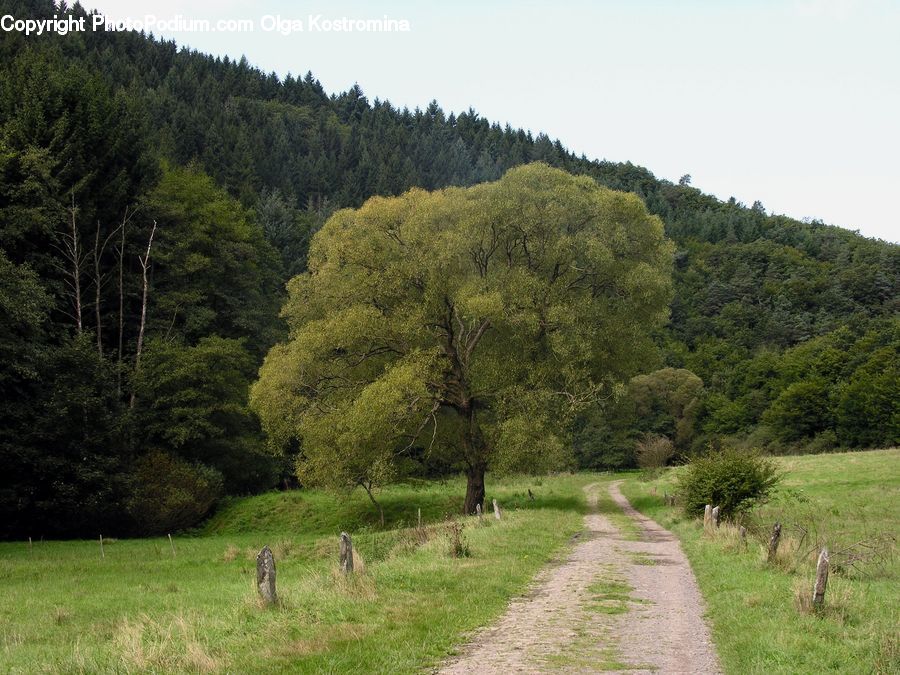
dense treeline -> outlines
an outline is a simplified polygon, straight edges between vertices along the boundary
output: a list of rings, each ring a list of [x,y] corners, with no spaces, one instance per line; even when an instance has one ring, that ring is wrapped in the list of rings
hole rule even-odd
[[[635,441],[647,433],[667,434],[684,454],[727,435],[777,450],[889,445],[900,440],[899,328],[900,248],[818,223],[804,223],[705,195],[688,184],[659,180],[643,167],[578,158],[550,138],[492,124],[473,111],[447,116],[435,102],[415,112],[365,97],[359,86],[330,97],[312,75],[280,79],[240,61],[214,58],[131,32],[33,36],[5,33],[0,42],[0,204],[0,458],[5,470],[0,486],[0,536],[87,534],[103,527],[121,532],[150,531],[194,521],[219,495],[265,489],[290,473],[290,465],[267,454],[258,422],[247,406],[247,390],[266,351],[286,330],[278,317],[285,280],[304,270],[309,238],[335,209],[417,186],[429,189],[498,179],[508,168],[534,160],[592,177],[605,186],[637,193],[662,220],[677,249],[670,326],[655,336],[660,355],[622,393],[579,421],[574,444],[582,466],[630,466]],[[0,3],[16,16],[48,16],[60,12],[47,0]],[[415,471],[447,470],[419,457]],[[203,495],[184,516],[187,494]]]

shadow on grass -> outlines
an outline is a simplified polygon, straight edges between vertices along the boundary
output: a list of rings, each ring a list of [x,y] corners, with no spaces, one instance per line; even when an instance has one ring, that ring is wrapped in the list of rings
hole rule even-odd
[[[646,515],[648,511],[652,511],[661,507],[664,506],[662,498],[658,496],[654,495],[643,494],[638,496],[629,496],[629,501],[634,509]]]
[[[325,536],[345,531],[352,533],[394,530],[418,525],[420,511],[423,524],[433,524],[462,515],[465,490],[465,481],[455,478],[443,481],[413,481],[393,485],[375,494],[384,514],[384,525],[380,523],[379,512],[361,488],[344,494],[302,489],[285,492],[273,492],[253,497],[233,500],[216,513],[197,534],[212,534],[216,535],[260,532]],[[528,495],[529,483],[518,481],[513,485],[489,481],[484,507],[484,518],[493,518],[492,499],[496,498],[503,511],[557,510],[585,514],[589,510],[579,485],[575,481],[557,485],[537,481],[530,486],[534,499]]]
[[[397,495],[387,494],[379,498],[385,517],[384,529],[394,529],[416,525],[418,521],[418,510],[421,509],[422,519],[425,523],[439,522],[463,514],[464,494],[452,495],[422,492],[414,495]],[[576,495],[553,494],[542,496],[537,493],[532,501],[526,493],[500,493],[495,495],[487,494],[484,505],[484,516],[493,518],[492,499],[496,498],[502,511],[519,510],[527,511],[544,509],[575,512],[581,514],[587,513],[588,509],[585,500]],[[350,526],[358,528],[381,529],[378,514],[371,502],[354,501],[339,505],[342,520]]]

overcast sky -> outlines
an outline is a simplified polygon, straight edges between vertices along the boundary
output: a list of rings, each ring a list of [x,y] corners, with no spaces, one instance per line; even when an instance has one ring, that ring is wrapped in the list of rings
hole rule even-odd
[[[619,0],[615,1],[457,0],[427,4],[421,0],[317,1],[259,0],[253,3],[224,0],[89,0],[81,4],[116,17],[142,19],[150,12],[159,19],[250,19],[253,32],[161,32],[165,36],[205,52],[247,58],[254,66],[280,74],[313,72],[330,94],[358,83],[371,100],[377,97],[415,109],[436,98],[447,113],[473,107],[486,118],[558,137],[569,149],[593,158],[635,162],[672,181],[690,173],[695,186],[726,200],[730,195],[748,204],[760,199],[768,211],[821,220],[895,242],[900,241],[900,222],[895,211],[900,182],[900,39],[900,3],[888,0],[684,1]],[[330,19],[395,18],[409,21],[410,32],[346,33],[309,31],[310,15]],[[306,30],[285,36],[261,29],[264,15],[301,20]]]

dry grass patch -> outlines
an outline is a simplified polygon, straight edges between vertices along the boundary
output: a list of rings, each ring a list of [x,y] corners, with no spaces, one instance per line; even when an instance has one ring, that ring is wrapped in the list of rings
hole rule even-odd
[[[134,620],[126,619],[122,621],[113,639],[116,654],[120,665],[125,672],[168,672],[182,670],[204,673],[212,672],[221,666],[220,661],[211,654],[199,638],[195,622],[182,615],[177,615],[167,624],[155,621],[146,616],[141,616]]]

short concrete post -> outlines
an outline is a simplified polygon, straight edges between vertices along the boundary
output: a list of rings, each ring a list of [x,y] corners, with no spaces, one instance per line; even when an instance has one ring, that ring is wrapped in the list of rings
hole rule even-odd
[[[274,557],[268,545],[265,545],[258,554],[256,559],[257,575],[257,589],[260,596],[266,604],[273,604],[277,602],[276,581],[276,570]]]
[[[353,572],[353,551],[351,538],[346,532],[342,532],[340,536],[340,543],[339,562],[340,570],[347,575]]]
[[[492,500],[494,512],[495,517],[498,521],[501,520],[501,512],[500,508],[496,499]]]
[[[817,562],[816,575],[813,593],[813,608],[819,608],[824,604],[824,600],[829,573],[829,555],[828,548],[824,547],[821,551]]]
[[[716,506],[712,509],[711,516],[711,520],[713,528],[719,528],[719,519],[720,507]]]
[[[768,562],[772,562],[775,558],[779,544],[782,526],[779,522],[775,522],[772,533],[769,541],[767,557]]]
[[[705,507],[703,520],[704,530],[708,529],[711,519],[712,511],[712,507],[709,503]]]

